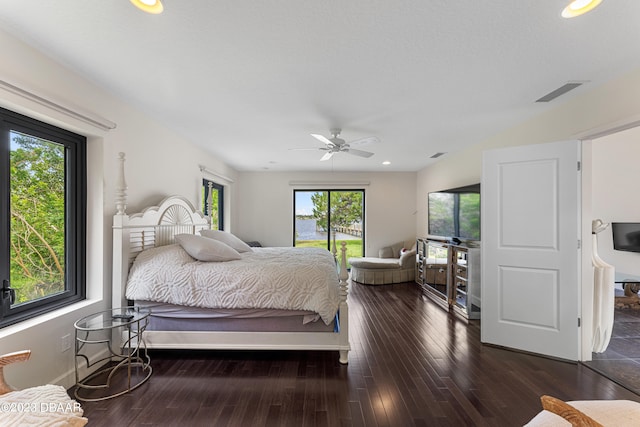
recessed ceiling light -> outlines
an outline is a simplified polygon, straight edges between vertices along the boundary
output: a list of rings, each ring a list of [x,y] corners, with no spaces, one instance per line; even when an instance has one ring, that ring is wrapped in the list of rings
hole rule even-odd
[[[389,161],[384,161],[383,160],[382,165],[389,165],[392,163]]]
[[[438,152],[434,154],[429,157],[433,159],[438,158],[446,154],[445,152]]]
[[[573,0],[566,6],[562,12],[562,17],[567,18],[571,18],[579,16],[590,11],[596,7],[600,4],[602,0]]]
[[[163,12],[163,6],[160,0],[130,0],[133,5],[142,10],[148,13],[155,14],[159,14]]]

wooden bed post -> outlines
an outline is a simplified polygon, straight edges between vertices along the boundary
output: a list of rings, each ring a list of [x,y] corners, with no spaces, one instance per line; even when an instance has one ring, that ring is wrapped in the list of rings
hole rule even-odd
[[[128,272],[129,236],[129,230],[125,227],[129,218],[126,213],[127,199],[127,187],[124,170],[125,154],[121,151],[118,155],[118,171],[116,183],[116,215],[114,215],[113,232],[113,250],[112,291],[112,308],[122,307],[127,305],[126,298],[124,294],[124,290]]]
[[[349,317],[347,300],[348,294],[348,284],[349,274],[347,269],[346,252],[346,241],[341,241],[341,260],[339,274],[339,291],[340,303],[339,307],[340,319],[340,331],[341,341],[340,345],[342,349],[339,352],[340,356],[338,361],[342,364],[348,364],[348,354],[350,349],[349,338]]]
[[[338,258],[337,257],[336,238],[336,234],[335,230],[333,230],[332,243],[331,251],[337,263]]]
[[[116,181],[116,207],[117,215],[125,215],[126,208],[127,204],[127,186],[126,182],[124,169],[125,155],[123,152],[118,152],[118,161],[119,165],[118,169],[118,173]]]
[[[206,203],[209,220],[210,225],[209,229],[212,229],[213,219],[212,213],[213,203],[212,190],[213,192],[213,183],[212,181],[208,181],[208,191]]]

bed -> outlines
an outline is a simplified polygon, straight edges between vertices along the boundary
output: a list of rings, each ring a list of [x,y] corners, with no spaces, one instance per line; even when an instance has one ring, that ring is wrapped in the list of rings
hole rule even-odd
[[[210,229],[210,221],[184,197],[172,196],[135,214],[127,214],[126,185],[124,173],[124,154],[120,152],[116,199],[116,213],[113,220],[113,279],[112,300],[113,308],[131,305],[151,312],[149,325],[143,333],[144,343],[149,349],[292,350],[320,350],[339,351],[339,363],[348,364],[349,340],[348,295],[348,274],[346,266],[346,245],[342,243],[339,267],[335,243],[332,251],[307,248],[252,248],[229,261],[219,262],[204,262],[192,257],[184,240],[202,240],[201,231]],[[206,287],[213,286],[216,292]]]

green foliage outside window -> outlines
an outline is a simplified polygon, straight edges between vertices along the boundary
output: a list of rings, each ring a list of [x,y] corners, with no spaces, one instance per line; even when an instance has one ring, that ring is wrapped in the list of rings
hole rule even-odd
[[[209,206],[207,205],[208,201],[207,202],[208,189],[205,183],[202,187],[201,199],[203,200],[203,210],[204,214],[210,216],[211,224],[211,229],[216,230],[220,230],[220,191],[214,187],[211,190],[212,201],[211,206],[211,215],[209,215]]]
[[[22,134],[11,132],[10,171],[11,180],[10,184],[11,198],[10,214],[11,242],[10,265],[11,285],[16,291],[16,303],[23,303],[64,291],[65,287],[65,148],[61,145]]]
[[[333,226],[348,227],[356,223],[361,223],[363,216],[363,192],[359,191],[331,191],[329,196],[327,192],[316,192],[311,197],[313,204],[313,215],[317,221],[318,227],[324,231],[327,231],[328,225],[328,216],[329,212],[328,205],[328,198],[331,197],[331,222]]]

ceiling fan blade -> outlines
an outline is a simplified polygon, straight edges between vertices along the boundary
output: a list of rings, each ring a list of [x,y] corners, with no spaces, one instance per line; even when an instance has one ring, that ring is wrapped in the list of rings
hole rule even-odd
[[[343,151],[357,156],[368,158],[374,155],[374,153],[360,150],[353,149],[352,148],[348,148],[343,150]]]
[[[330,140],[324,136],[319,134],[311,134],[311,136],[312,136],[325,144],[331,147],[333,147],[335,144]]]
[[[316,151],[320,149],[321,150],[325,150],[327,149],[323,147],[321,148],[315,147],[317,148],[290,148],[287,150],[292,151]]]
[[[330,151],[326,153],[325,153],[320,160],[321,161],[325,161],[331,159],[331,157],[336,153],[331,151]]]
[[[351,146],[360,146],[378,143],[380,142],[379,138],[375,136],[369,136],[371,137],[367,137],[359,139],[349,142],[350,147]]]

